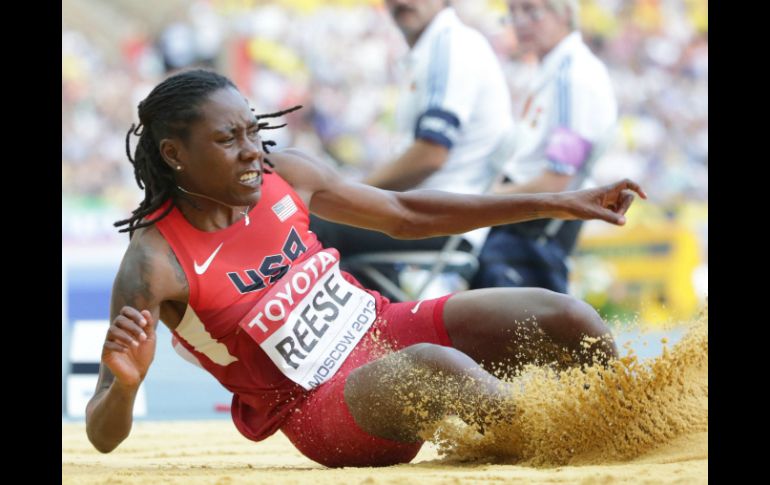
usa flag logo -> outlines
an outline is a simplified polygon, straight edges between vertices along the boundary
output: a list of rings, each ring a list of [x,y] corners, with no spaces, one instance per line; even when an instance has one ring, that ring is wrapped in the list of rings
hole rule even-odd
[[[273,211],[281,222],[285,221],[292,215],[297,212],[297,207],[294,202],[290,195],[288,194],[271,207]]]

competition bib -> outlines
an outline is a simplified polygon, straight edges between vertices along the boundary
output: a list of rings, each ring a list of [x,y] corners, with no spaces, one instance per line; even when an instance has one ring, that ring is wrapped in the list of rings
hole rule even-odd
[[[339,253],[330,247],[317,253],[304,262],[291,268],[260,300],[239,324],[260,346],[275,364],[286,376],[306,389],[312,389],[330,379],[337,371],[375,320],[375,301],[373,296],[345,280],[339,270]]]

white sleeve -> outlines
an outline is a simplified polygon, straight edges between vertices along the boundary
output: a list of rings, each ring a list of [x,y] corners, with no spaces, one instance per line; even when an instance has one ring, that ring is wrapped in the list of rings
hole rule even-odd
[[[571,175],[577,172],[587,160],[592,148],[608,131],[615,124],[617,117],[617,109],[614,92],[605,69],[600,65],[593,65],[594,70],[581,65],[579,69],[566,63],[559,71],[555,93],[555,105],[557,113],[557,122],[555,127],[547,136],[545,151],[548,161],[549,169],[557,173]]]
[[[578,72],[571,75],[568,119],[565,126],[593,144],[614,125],[617,119],[617,106],[613,88],[606,70],[602,70],[589,77]]]
[[[427,105],[419,117],[415,129],[415,138],[429,139],[451,148],[458,136],[460,128],[469,123],[479,90],[480,80],[484,73],[478,71],[477,66],[481,64],[473,54],[472,50],[479,47],[478,42],[465,42],[466,39],[447,29],[436,36],[431,47],[430,60],[427,77]]]

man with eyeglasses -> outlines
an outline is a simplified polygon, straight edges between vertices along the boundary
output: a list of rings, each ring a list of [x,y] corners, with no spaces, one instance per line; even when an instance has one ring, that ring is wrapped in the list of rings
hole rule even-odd
[[[586,164],[593,149],[605,139],[617,120],[617,106],[607,69],[583,42],[578,27],[579,8],[578,0],[507,0],[520,51],[534,54],[539,61],[538,70],[527,90],[521,113],[515,113],[518,133],[516,154],[505,168],[505,181],[494,188],[497,193],[557,192],[587,186],[590,167]],[[568,268],[565,260],[575,245],[582,222],[571,221],[549,227],[550,220],[542,219],[523,223],[496,227],[491,230],[481,253],[480,267],[472,286],[476,288],[491,287],[541,287],[567,294]]]

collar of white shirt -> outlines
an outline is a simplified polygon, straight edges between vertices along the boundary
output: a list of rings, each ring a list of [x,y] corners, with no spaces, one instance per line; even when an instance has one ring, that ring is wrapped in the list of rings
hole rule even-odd
[[[564,58],[570,55],[576,48],[582,44],[582,34],[578,31],[574,31],[565,37],[543,58],[541,71],[545,77],[550,77],[551,74],[558,70]]]
[[[446,7],[437,14],[423,32],[414,46],[410,51],[409,56],[413,57],[418,51],[426,48],[430,48],[431,39],[440,33],[445,27],[461,23],[455,11],[452,7]]]

